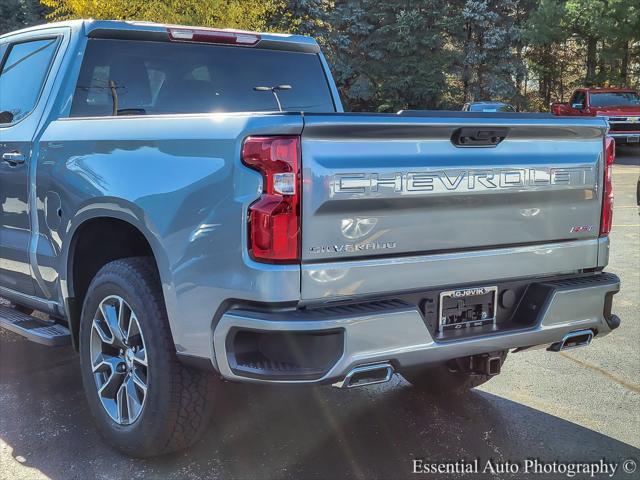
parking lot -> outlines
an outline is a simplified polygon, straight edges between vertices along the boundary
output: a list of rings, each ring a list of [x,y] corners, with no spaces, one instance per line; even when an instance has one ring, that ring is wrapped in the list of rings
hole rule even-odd
[[[420,458],[429,462],[486,460],[520,462],[532,457],[542,461],[579,462],[640,460],[640,220],[636,199],[636,185],[640,171],[640,148],[620,148],[614,171],[615,211],[609,271],[619,274],[623,287],[614,302],[614,311],[623,319],[620,329],[585,348],[557,354],[539,351],[509,355],[502,374],[481,388],[459,397],[440,399],[417,392],[398,376],[386,385],[343,391],[326,387],[314,389],[256,387],[228,384],[221,390],[216,405],[216,417],[203,441],[185,453],[145,461],[126,458],[105,445],[96,432],[82,393],[77,356],[70,348],[47,349],[0,330],[0,478],[12,479],[231,478],[368,478],[396,479],[412,476],[413,459]],[[620,466],[614,478],[639,478],[640,473],[625,474]],[[498,473],[495,478],[510,478],[510,474]]]

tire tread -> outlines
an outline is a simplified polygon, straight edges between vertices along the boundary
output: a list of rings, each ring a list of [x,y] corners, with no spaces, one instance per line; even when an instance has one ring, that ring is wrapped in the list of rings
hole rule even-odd
[[[168,396],[168,411],[149,412],[153,417],[158,416],[158,421],[162,421],[167,427],[161,436],[151,439],[145,439],[144,444],[126,448],[106,437],[114,447],[130,455],[138,457],[146,457],[165,454],[184,449],[196,442],[208,426],[211,412],[210,402],[213,392],[213,376],[207,372],[198,371],[182,364],[178,358],[167,316],[161,282],[152,258],[148,257],[130,257],[113,261],[104,266],[92,281],[89,291],[106,275],[117,275],[126,285],[136,285],[138,295],[150,299],[151,311],[144,313],[149,317],[160,334],[157,338],[160,344],[155,346],[167,354],[168,372],[168,390],[161,393]]]

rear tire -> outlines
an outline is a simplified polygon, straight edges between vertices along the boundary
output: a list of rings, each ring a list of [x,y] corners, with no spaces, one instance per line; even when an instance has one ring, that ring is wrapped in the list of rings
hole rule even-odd
[[[179,362],[169,327],[160,281],[153,260],[144,256],[113,261],[104,266],[91,282],[83,306],[80,330],[80,364],[85,394],[99,431],[109,444],[128,455],[136,457],[149,457],[183,449],[194,444],[209,424],[214,381],[213,375],[186,367]]]
[[[433,395],[439,395],[462,394],[489,381],[494,376],[464,372],[458,366],[456,361],[452,360],[425,368],[402,371],[402,375],[407,381],[420,390]],[[502,360],[504,364],[508,351],[501,352]]]

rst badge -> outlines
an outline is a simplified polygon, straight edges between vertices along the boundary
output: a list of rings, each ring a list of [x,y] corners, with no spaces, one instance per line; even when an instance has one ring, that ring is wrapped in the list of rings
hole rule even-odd
[[[579,225],[575,226],[571,226],[570,233],[583,233],[590,232],[594,229],[594,225]]]

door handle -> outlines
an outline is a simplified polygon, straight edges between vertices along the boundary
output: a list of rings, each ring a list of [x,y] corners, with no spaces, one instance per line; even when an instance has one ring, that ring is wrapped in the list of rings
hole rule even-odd
[[[2,154],[2,160],[6,163],[13,167],[20,165],[25,163],[26,159],[25,155],[19,152],[8,152]]]

